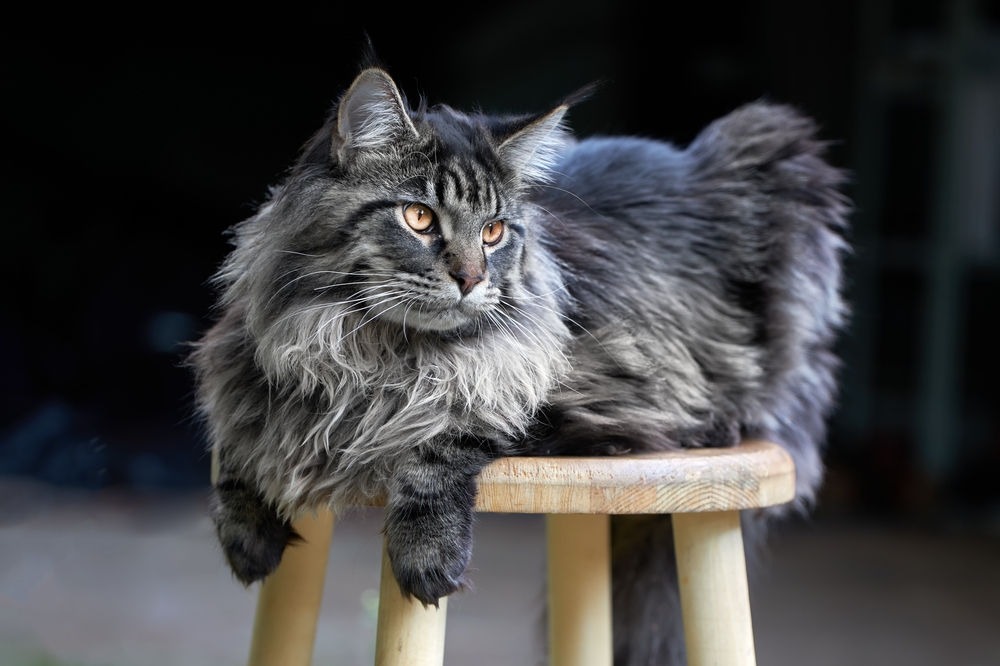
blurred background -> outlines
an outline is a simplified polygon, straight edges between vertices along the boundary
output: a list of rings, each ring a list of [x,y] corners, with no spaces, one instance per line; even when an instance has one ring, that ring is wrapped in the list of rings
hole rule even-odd
[[[817,119],[832,162],[849,171],[853,213],[847,291],[855,315],[839,349],[845,361],[840,406],[831,423],[828,481],[812,521],[786,527],[754,597],[761,663],[1000,664],[1000,348],[1000,2],[966,0],[760,0],[649,4],[635,0],[582,0],[575,3],[441,3],[404,9],[332,3],[307,9],[186,10],[164,5],[59,13],[43,4],[4,24],[0,254],[0,661],[7,663],[199,663],[194,652],[176,652],[191,624],[226,646],[204,663],[239,663],[245,656],[253,599],[228,578],[203,519],[209,464],[202,433],[192,414],[192,376],[182,365],[186,344],[210,326],[213,293],[206,283],[228,251],[223,231],[251,214],[356,74],[365,31],[408,97],[491,111],[538,111],[589,81],[605,81],[594,98],[573,110],[570,122],[579,134],[634,134],[687,144],[707,122],[760,97],[792,104]],[[343,533],[359,571],[344,634],[370,635],[371,588],[377,584],[378,518],[348,520]],[[541,575],[541,524],[531,519],[483,518],[481,539],[524,538],[523,557],[502,557],[486,581]],[[483,599],[467,601],[458,616],[495,636],[494,607]],[[453,657],[451,663],[531,663],[533,628],[524,627],[522,657]],[[195,615],[181,580],[223,605],[209,619]],[[342,653],[331,636],[325,663],[364,663],[367,647]],[[126,578],[83,590],[78,586],[132,551],[115,569]],[[187,556],[208,583],[163,573]],[[517,622],[540,596],[531,593],[510,607]],[[121,587],[150,591],[126,609]],[[98,624],[80,631],[82,616]],[[168,558],[171,545],[190,547]]]

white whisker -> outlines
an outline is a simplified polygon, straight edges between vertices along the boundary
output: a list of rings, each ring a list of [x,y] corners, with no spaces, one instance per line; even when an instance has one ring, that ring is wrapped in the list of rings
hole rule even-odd
[[[558,216],[553,213],[549,210],[542,206],[536,203],[532,202],[525,202],[529,205],[539,209],[546,213],[560,223],[564,228],[568,228],[568,225]]]
[[[563,192],[577,199],[592,212],[603,219],[606,219],[606,217],[591,207],[590,204],[578,195],[569,190],[555,186],[542,183],[537,183],[536,186],[552,189]]]

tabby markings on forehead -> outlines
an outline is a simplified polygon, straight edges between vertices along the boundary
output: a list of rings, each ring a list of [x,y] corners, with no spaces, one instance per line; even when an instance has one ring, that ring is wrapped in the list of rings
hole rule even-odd
[[[476,171],[469,164],[463,164],[464,169],[463,169],[467,179],[468,191],[468,201],[472,204],[476,206],[480,205],[480,188],[477,177]]]
[[[439,202],[463,201],[473,207],[481,209],[494,217],[500,214],[500,198],[495,180],[486,170],[478,168],[472,163],[455,163],[453,167],[443,165],[439,167],[435,180],[435,194]]]
[[[451,198],[458,200],[464,199],[464,191],[457,175],[449,167],[441,167],[437,175],[435,193],[439,202],[444,202],[448,200],[448,185],[450,181],[453,194]]]

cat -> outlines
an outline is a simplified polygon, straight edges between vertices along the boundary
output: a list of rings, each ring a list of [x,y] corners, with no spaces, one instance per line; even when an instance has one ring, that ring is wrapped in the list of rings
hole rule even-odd
[[[590,91],[571,96],[542,114],[507,116],[462,113],[444,105],[411,108],[383,66],[364,66],[283,182],[253,216],[233,228],[233,248],[217,275],[219,318],[190,356],[198,386],[198,403],[220,463],[211,512],[222,547],[236,578],[248,585],[272,573],[295,535],[290,520],[318,505],[338,510],[363,498],[386,497],[385,534],[393,571],[403,593],[429,605],[463,587],[472,549],[472,513],[478,472],[497,457],[513,455],[604,455],[684,447],[732,446],[744,435],[773,440],[790,451],[797,468],[795,509],[809,505],[821,480],[824,422],[835,398],[835,336],[845,326],[846,308],[840,294],[848,202],[840,191],[844,174],[824,162],[814,123],[787,106],[754,102],[711,124],[685,149],[651,139],[620,137],[574,139],[565,126],[566,111]],[[616,664],[684,663],[669,518],[619,518],[613,524]],[[761,518],[746,517],[749,540],[760,532]]]

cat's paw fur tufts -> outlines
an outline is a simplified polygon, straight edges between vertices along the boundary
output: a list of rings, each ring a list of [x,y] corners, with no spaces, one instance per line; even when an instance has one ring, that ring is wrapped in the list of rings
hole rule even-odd
[[[471,560],[472,548],[471,530],[430,530],[423,532],[420,525],[406,524],[397,524],[387,530],[387,548],[395,578],[404,597],[414,597],[426,606],[433,605],[437,607],[440,599],[469,586],[464,574]],[[438,533],[431,537],[428,533]]]
[[[442,568],[435,567],[422,569],[410,568],[405,566],[400,569],[394,566],[394,574],[404,598],[414,597],[422,603],[425,607],[430,606],[439,607],[440,599],[448,596],[469,586],[464,574],[456,576]]]

